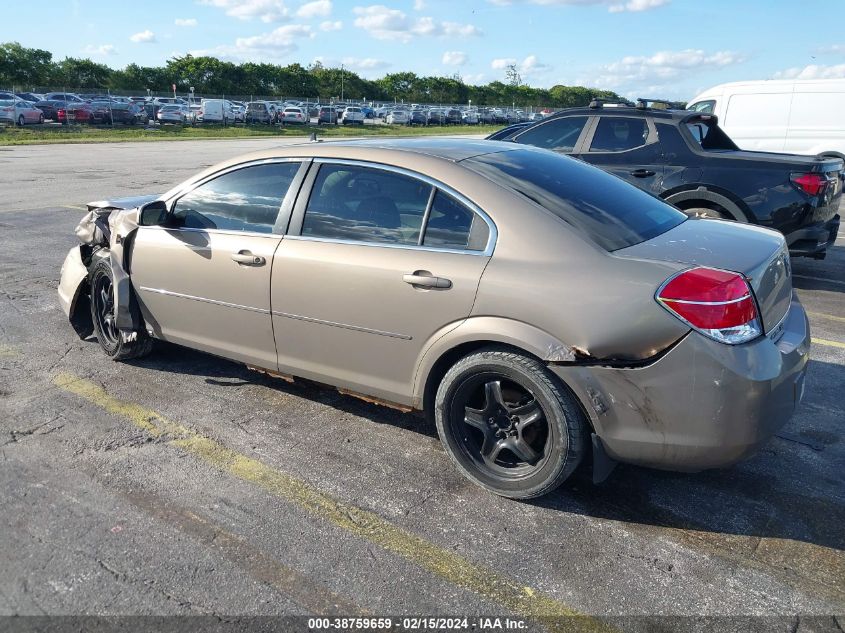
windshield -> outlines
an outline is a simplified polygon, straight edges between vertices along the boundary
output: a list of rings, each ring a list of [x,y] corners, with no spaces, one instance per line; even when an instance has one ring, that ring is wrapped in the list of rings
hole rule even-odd
[[[562,219],[583,235],[607,251],[615,251],[653,238],[680,224],[686,219],[686,215],[655,197],[615,177],[587,164],[549,151],[526,148],[483,155],[464,160],[462,164],[525,197]]]

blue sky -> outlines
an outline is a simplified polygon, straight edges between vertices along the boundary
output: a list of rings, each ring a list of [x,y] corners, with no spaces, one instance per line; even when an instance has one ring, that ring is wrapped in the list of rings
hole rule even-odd
[[[15,40],[26,46],[49,49],[57,60],[67,56],[85,56],[117,68],[133,62],[143,65],[162,65],[169,57],[186,53],[207,54],[230,60],[309,64],[318,59],[327,65],[344,64],[365,77],[374,77],[408,69],[419,74],[460,75],[470,84],[504,79],[504,66],[514,62],[529,85],[577,84],[611,89],[630,97],[643,96],[688,99],[707,87],[727,81],[787,77],[845,77],[845,0],[472,0],[408,0],[380,3],[338,0],[148,0],[126,3],[109,0],[75,0],[52,3],[48,19],[38,19],[38,12],[5,10],[0,31],[0,41]]]

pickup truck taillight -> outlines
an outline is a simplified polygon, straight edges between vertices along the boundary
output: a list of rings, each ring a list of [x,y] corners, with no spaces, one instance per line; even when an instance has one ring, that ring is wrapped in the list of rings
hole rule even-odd
[[[817,196],[822,194],[828,185],[828,181],[824,174],[816,173],[791,173],[790,178],[791,182],[805,193],[811,196]]]
[[[665,282],[656,294],[657,301],[671,313],[704,335],[722,343],[737,344],[749,341],[761,335],[762,329],[755,301],[750,287],[744,276],[735,272],[703,267],[697,267],[677,274]]]

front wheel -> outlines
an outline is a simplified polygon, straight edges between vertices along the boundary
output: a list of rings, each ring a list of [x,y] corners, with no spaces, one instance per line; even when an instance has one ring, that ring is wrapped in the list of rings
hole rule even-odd
[[[18,120],[18,124],[21,128],[22,127],[25,125],[25,119],[24,115],[20,115]]]
[[[153,340],[142,327],[126,336],[117,328],[114,299],[114,286],[112,270],[108,260],[101,260],[93,266],[89,276],[91,295],[90,305],[94,331],[104,352],[114,360],[124,360],[146,356],[152,349]]]
[[[446,374],[438,388],[435,401],[435,419],[440,438],[451,460],[468,479],[488,490],[502,496],[519,499],[538,497],[554,490],[575,470],[586,452],[586,421],[574,397],[539,360],[502,347],[490,347],[471,354],[458,361]]]

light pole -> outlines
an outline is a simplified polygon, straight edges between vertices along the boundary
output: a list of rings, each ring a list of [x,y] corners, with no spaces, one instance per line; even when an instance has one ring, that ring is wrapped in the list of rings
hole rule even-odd
[[[344,102],[344,66],[345,65],[341,64],[341,102]]]

